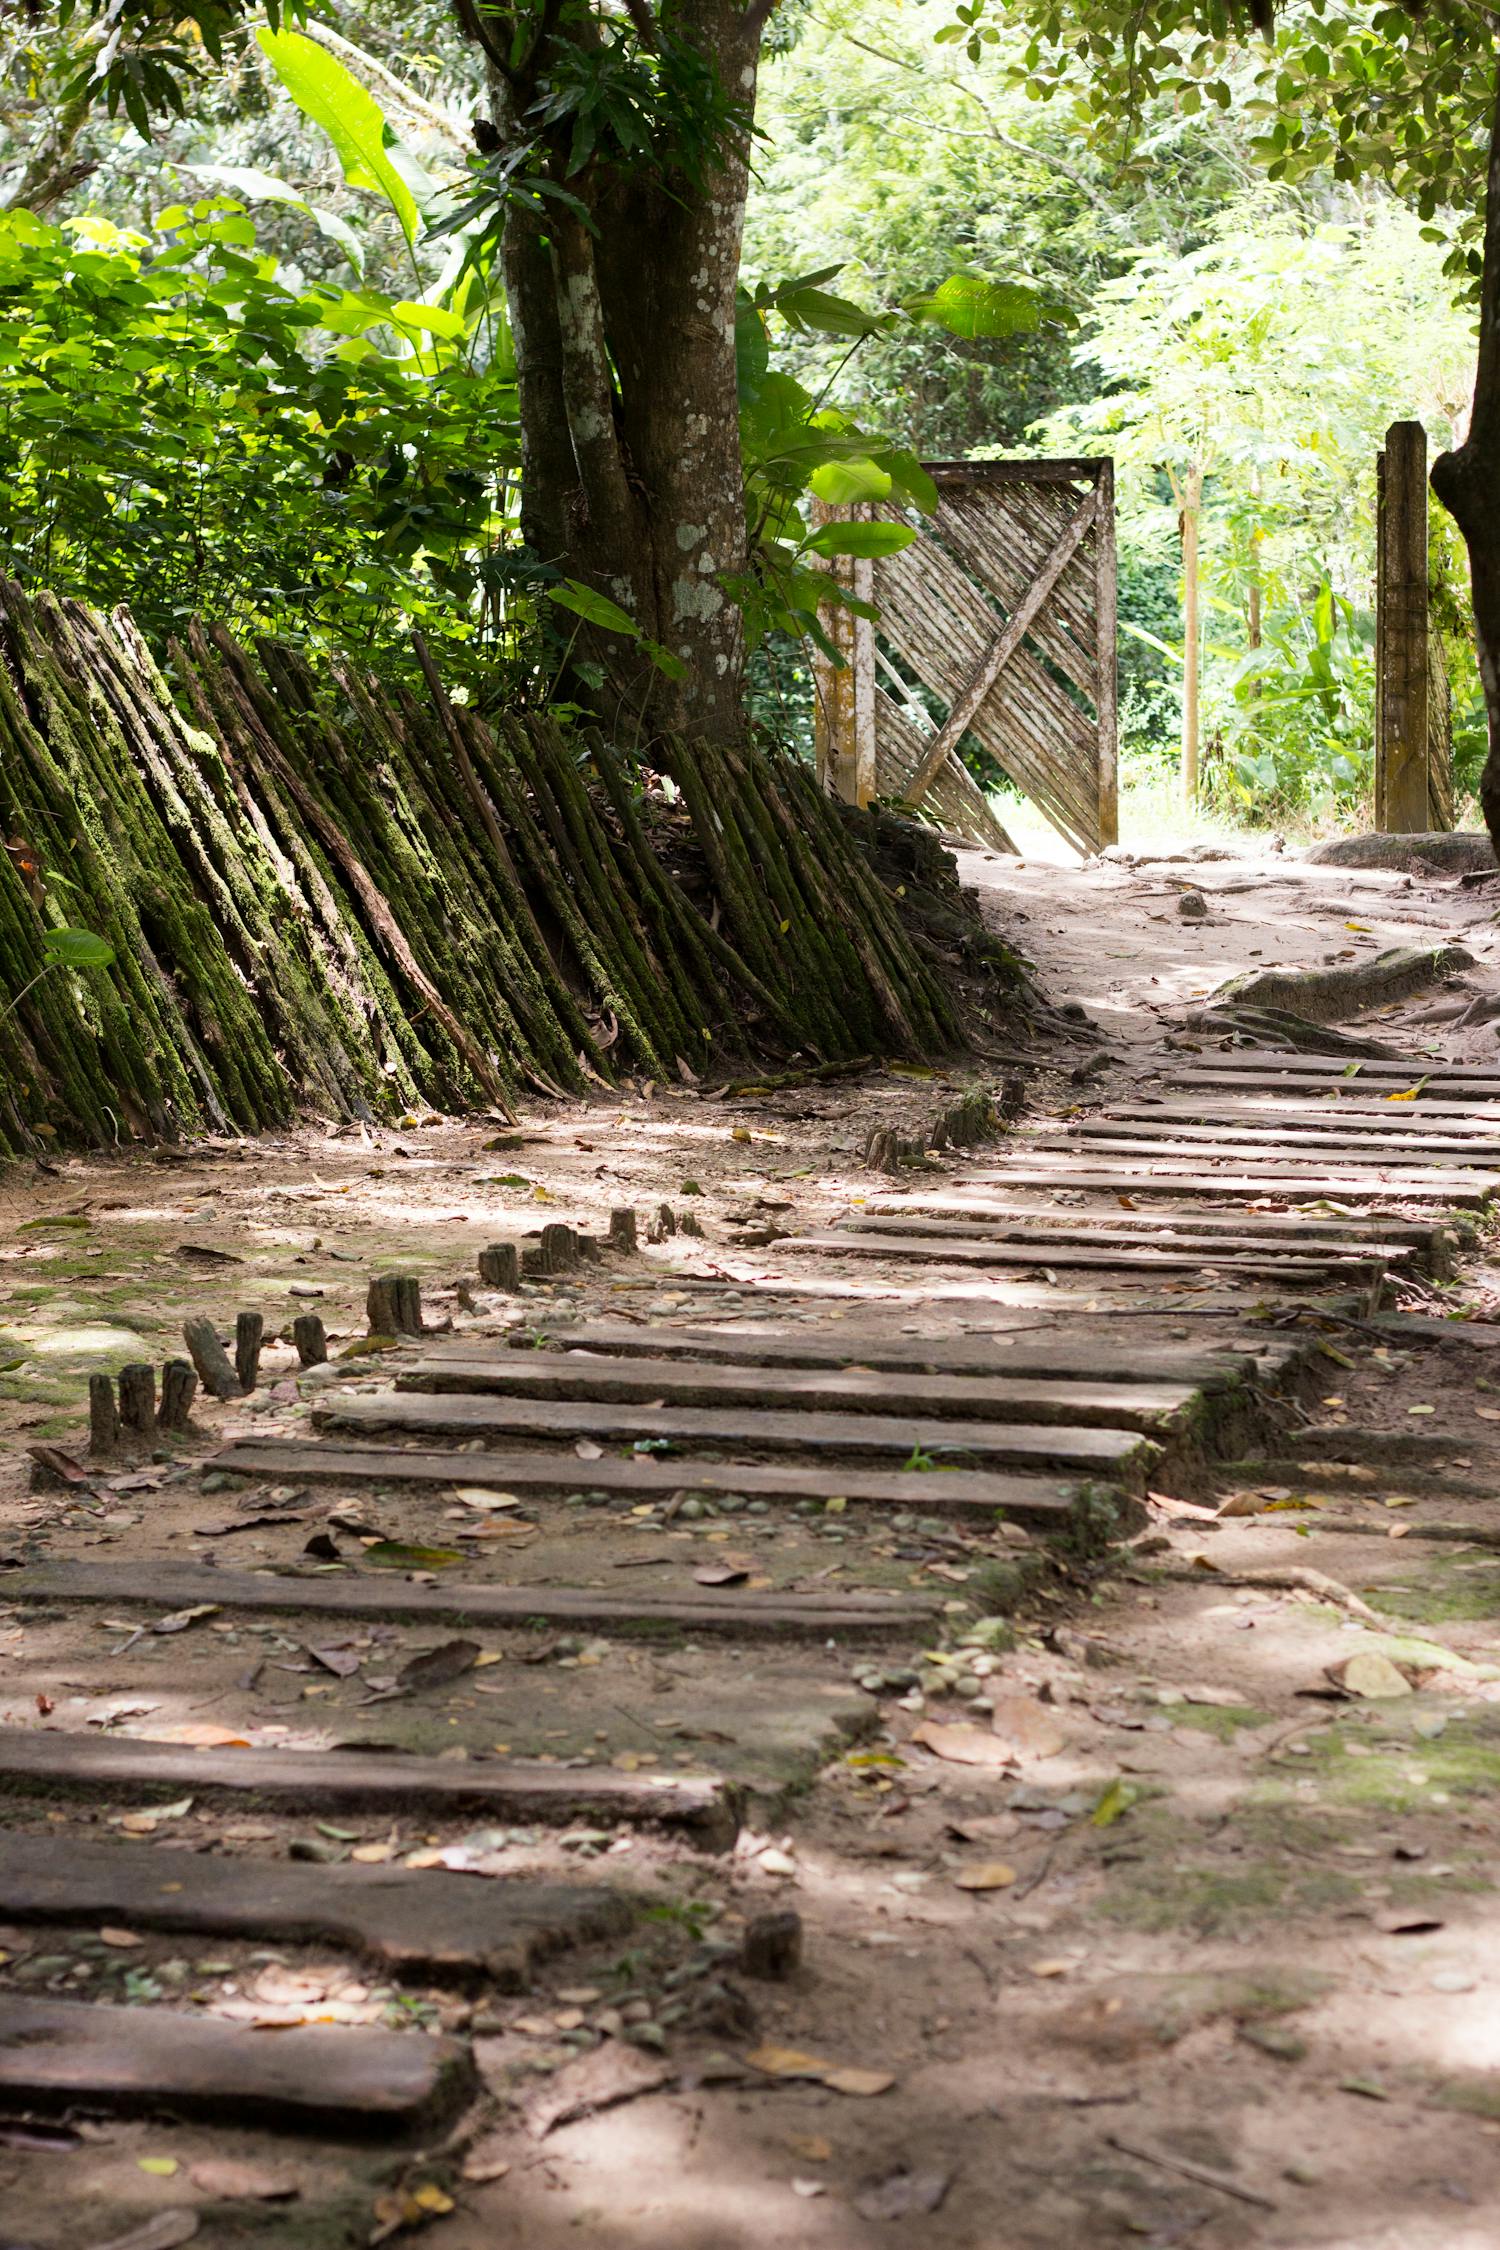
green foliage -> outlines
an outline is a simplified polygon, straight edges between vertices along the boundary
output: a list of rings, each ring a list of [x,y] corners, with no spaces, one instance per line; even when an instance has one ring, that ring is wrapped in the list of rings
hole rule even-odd
[[[379,104],[334,55],[315,42],[296,32],[275,32],[263,27],[256,32],[257,42],[299,108],[326,134],[339,159],[348,185],[383,193],[395,214],[409,248],[414,246],[419,225],[418,206],[410,184],[387,147],[391,137]]]
[[[1375,458],[1390,422],[1422,407],[1437,445],[1452,444],[1469,377],[1469,326],[1416,219],[1390,205],[1313,224],[1286,193],[1261,188],[1227,209],[1208,243],[1179,257],[1148,251],[1102,290],[1076,356],[1098,385],[1096,396],[1049,419],[1039,437],[1052,450],[1113,453],[1119,469],[1124,726],[1164,748],[1176,720],[1183,650],[1180,606],[1162,614],[1163,578],[1180,578],[1178,511],[1201,478],[1205,793],[1238,814],[1352,810],[1368,783],[1373,726],[1372,628]],[[1456,632],[1450,649],[1461,706],[1478,694],[1471,635]]]
[[[1023,54],[1004,66],[1033,99],[1064,95],[1079,134],[1128,158],[1143,172],[1150,161],[1140,131],[1152,105],[1168,100],[1184,115],[1237,110],[1255,127],[1255,149],[1272,179],[1292,185],[1325,174],[1354,187],[1378,178],[1415,210],[1449,248],[1449,273],[1477,282],[1484,177],[1497,50],[1497,19],[1479,0],[1415,0],[1362,7],[1345,0],[1321,0],[1278,9],[1271,41],[1250,40],[1254,12],[1204,0],[1005,0],[1003,14],[1030,33]],[[964,0],[937,38],[963,41],[976,61],[983,43],[991,43],[1000,0]]]
[[[87,220],[52,228],[19,211],[0,218],[0,509],[8,568],[100,606],[127,600],[158,642],[199,610],[233,625],[381,653],[417,622],[432,637],[488,647],[509,645],[516,432],[513,371],[503,331],[483,332],[450,309],[321,285],[302,289],[258,248],[244,207],[218,196],[163,211],[149,235]]]

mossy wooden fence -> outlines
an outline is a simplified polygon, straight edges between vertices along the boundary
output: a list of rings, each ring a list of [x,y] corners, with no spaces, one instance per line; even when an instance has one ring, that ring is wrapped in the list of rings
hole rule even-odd
[[[838,811],[792,760],[692,746],[671,753],[676,803],[645,792],[605,742],[565,736],[545,717],[486,722],[448,697],[424,655],[421,693],[335,662],[317,676],[297,652],[265,642],[252,654],[221,630],[194,626],[159,667],[126,614],[100,615],[0,581],[0,1155],[47,1145],[268,1128],[303,1110],[346,1116],[386,1115],[415,1103],[508,1106],[522,1088],[577,1095],[628,1072],[701,1078],[745,1051],[829,1060],[869,1052],[932,1052],[958,1038],[950,999]],[[45,931],[61,924],[94,930],[116,949],[109,969],[46,969]]]

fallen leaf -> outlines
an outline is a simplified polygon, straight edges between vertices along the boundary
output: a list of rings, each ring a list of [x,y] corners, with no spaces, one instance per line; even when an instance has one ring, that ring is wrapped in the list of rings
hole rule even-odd
[[[172,2157],[146,2157],[137,2159],[138,2168],[153,2176],[170,2177],[176,2174],[180,2168],[179,2160]]]
[[[982,1863],[962,1870],[955,1878],[956,1886],[965,1891],[984,1892],[1007,1888],[1016,1882],[1016,1870],[1005,1862],[994,1861]]]
[[[482,1652],[478,1643],[455,1637],[417,1655],[401,1667],[397,1675],[399,1685],[405,1690],[418,1690],[446,1684],[474,1668]]]
[[[996,1694],[993,1702],[990,1723],[992,1733],[1003,1740],[1015,1755],[1041,1760],[1057,1755],[1067,1746],[1067,1736],[1034,1698],[1025,1694]]]
[[[338,1677],[348,1677],[357,1671],[362,1661],[361,1653],[355,1649],[333,1646],[321,1648],[308,1645],[304,1652],[321,1668]]]
[[[518,1495],[481,1486],[466,1485],[455,1487],[455,1497],[464,1504],[474,1509],[484,1511],[495,1511],[518,1507],[521,1503]]]
[[[300,2190],[289,2174],[271,2167],[231,2158],[209,2158],[189,2165],[189,2175],[195,2185],[214,2197],[230,2200],[282,2201],[296,2198]]]
[[[827,2193],[827,2183],[814,2179],[794,2178],[790,2182],[794,2193],[805,2199],[814,2199]]]
[[[171,1635],[187,1629],[201,1619],[218,1614],[220,1605],[211,1602],[192,1606],[166,1615],[154,1621],[148,1629],[155,1635]]]
[[[895,2074],[855,2067],[841,2067],[825,2070],[820,2081],[831,2090],[851,2097],[870,2098],[884,2094],[896,2085]]]
[[[821,2083],[831,2090],[855,2097],[874,2097],[887,2091],[896,2084],[894,2074],[835,2064],[800,2050],[765,2044],[746,2056],[746,2064],[766,2075],[780,2079],[807,2079]]]
[[[355,1862],[375,1865],[387,1863],[395,1857],[397,1848],[394,1844],[387,1842],[357,1845],[350,1851],[350,1859]]]
[[[1091,1826],[1108,1827],[1130,1810],[1138,1795],[1136,1788],[1118,1777],[1106,1786],[1097,1800],[1090,1815]]]
[[[1006,1743],[989,1731],[974,1724],[958,1723],[944,1725],[924,1720],[913,1731],[911,1738],[913,1742],[927,1748],[946,1761],[972,1766],[1000,1767],[1013,1762],[1011,1750]]]
[[[792,2152],[808,2162],[825,2162],[831,2159],[833,2152],[833,2145],[826,2137],[815,2134],[792,2133],[788,2138],[788,2145]]]
[[[894,2220],[936,2211],[945,2200],[953,2174],[943,2170],[910,2171],[901,2169],[859,2190],[853,2198],[854,2208],[861,2216],[876,2220]]]
[[[575,1441],[574,1450],[576,1457],[586,1460],[597,1460],[603,1457],[603,1448],[590,1439],[582,1438]]]
[[[202,1749],[250,1746],[246,1736],[234,1730],[212,1722],[195,1721],[166,1725],[154,1725],[143,1739]]]
[[[172,2250],[195,2237],[199,2230],[199,2219],[194,2211],[181,2207],[161,2211],[139,2226],[96,2246],[94,2250]]]
[[[494,2143],[481,2141],[466,2156],[461,2167],[461,2177],[470,2184],[488,2184],[506,2177],[512,2169],[512,2160],[498,2155]]]
[[[692,1576],[697,1584],[713,1587],[743,1584],[749,1577],[749,1570],[725,1565],[706,1565],[695,1570]]]
[[[99,1941],[106,1945],[118,1949],[130,1949],[140,1946],[144,1941],[139,1934],[122,1928],[105,1926],[98,1931]]]
[[[380,1538],[364,1549],[364,1559],[378,1567],[409,1569],[434,1570],[460,1564],[465,1558],[455,1550],[412,1545],[399,1541]]]

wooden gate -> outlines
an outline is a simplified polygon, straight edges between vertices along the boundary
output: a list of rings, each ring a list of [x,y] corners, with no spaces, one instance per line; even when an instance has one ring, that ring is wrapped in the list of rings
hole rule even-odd
[[[913,543],[895,556],[840,566],[850,590],[874,603],[880,616],[874,625],[830,606],[823,618],[845,665],[817,664],[818,759],[825,786],[856,803],[877,796],[922,808],[957,832],[1005,849],[1012,847],[956,751],[966,735],[978,742],[1073,846],[1087,854],[1116,841],[1116,575],[1112,460],[929,462],[940,503]],[[894,507],[826,512],[902,518]],[[931,713],[928,697],[947,708],[940,721]]]

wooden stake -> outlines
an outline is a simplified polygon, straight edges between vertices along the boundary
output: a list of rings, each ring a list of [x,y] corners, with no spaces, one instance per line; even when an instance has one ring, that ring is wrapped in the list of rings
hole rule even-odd
[[[520,1250],[515,1242],[494,1242],[481,1250],[478,1257],[478,1270],[480,1279],[486,1286],[512,1292],[519,1287],[521,1275]]]
[[[1430,692],[1427,455],[1426,431],[1419,421],[1392,423],[1378,465],[1376,634],[1375,828],[1395,833],[1427,832],[1433,821],[1429,775],[1429,696]]]
[[[120,1425],[113,1382],[107,1374],[96,1373],[89,1376],[90,1455],[101,1456],[111,1454],[118,1448]]]
[[[256,1388],[260,1355],[263,1347],[265,1322],[262,1315],[252,1311],[240,1311],[236,1318],[235,1345],[235,1370],[243,1390],[248,1393]]]
[[[631,1207],[613,1207],[609,1213],[608,1232],[609,1248],[628,1254],[634,1254],[638,1248],[638,1235],[636,1214]]]
[[[296,1317],[293,1324],[293,1340],[301,1366],[306,1367],[326,1363],[328,1358],[326,1331],[321,1317],[315,1313],[305,1313]]]
[[[183,1322],[183,1335],[199,1379],[210,1396],[220,1401],[236,1399],[244,1395],[239,1379],[229,1360],[212,1321],[205,1316],[195,1316]]]
[[[191,1363],[175,1357],[163,1366],[159,1405],[157,1409],[157,1427],[163,1431],[183,1431],[189,1426],[189,1412],[197,1387],[197,1377]]]
[[[124,1430],[138,1436],[153,1434],[156,1426],[156,1379],[154,1367],[149,1363],[131,1363],[120,1369],[119,1380],[120,1422]]]
[[[397,1336],[422,1333],[423,1323],[419,1285],[413,1276],[399,1274],[371,1276],[367,1292],[367,1319],[371,1335]]]

